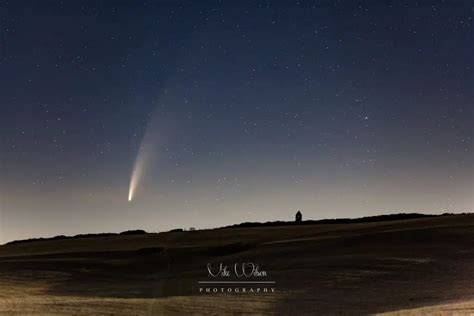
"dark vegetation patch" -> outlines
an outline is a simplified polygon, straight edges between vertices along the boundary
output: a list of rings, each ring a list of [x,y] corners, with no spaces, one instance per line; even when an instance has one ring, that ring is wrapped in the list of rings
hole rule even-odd
[[[102,233],[84,234],[80,234],[72,236],[70,236],[60,235],[49,238],[34,238],[22,240],[16,240],[6,243],[7,245],[10,244],[16,244],[32,242],[43,241],[65,240],[65,239],[88,238],[104,237],[124,235],[138,235],[147,234],[147,232],[143,230],[130,230],[119,233]]]
[[[238,243],[234,243],[215,247],[210,248],[209,251],[209,255],[212,256],[224,256],[233,254],[248,250],[253,248],[257,245],[254,243],[250,243],[236,242]]]

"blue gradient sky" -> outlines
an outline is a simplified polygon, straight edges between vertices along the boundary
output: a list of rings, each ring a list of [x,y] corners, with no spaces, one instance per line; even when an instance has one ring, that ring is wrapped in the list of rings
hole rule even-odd
[[[473,6],[470,1],[439,2],[361,1],[359,6],[352,1],[237,1],[76,1],[68,4],[57,1],[18,1],[0,4],[1,27],[0,64],[1,145],[0,150],[0,242],[23,238],[94,232],[111,232],[139,228],[156,231],[178,227],[213,227],[247,221],[290,220],[297,209],[301,209],[305,218],[355,217],[396,212],[422,212],[431,213],[472,211],[474,158],[472,150],[474,39],[472,22]],[[136,156],[147,127],[151,131],[150,150],[153,158],[131,204],[127,200],[130,178]]]

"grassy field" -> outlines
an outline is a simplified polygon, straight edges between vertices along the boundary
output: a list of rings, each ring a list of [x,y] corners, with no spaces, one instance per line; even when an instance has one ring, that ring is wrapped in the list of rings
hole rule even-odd
[[[310,225],[252,228],[239,228],[184,232],[42,241],[0,246],[0,313],[11,315],[128,315],[223,314],[361,315],[383,313],[408,314],[474,314],[474,215],[454,215],[449,216],[377,223]],[[237,262],[257,262],[268,275],[261,279],[274,281],[275,293],[202,294],[198,290],[204,286],[197,281],[209,280],[206,264],[231,263]],[[268,285],[244,285],[256,288]]]

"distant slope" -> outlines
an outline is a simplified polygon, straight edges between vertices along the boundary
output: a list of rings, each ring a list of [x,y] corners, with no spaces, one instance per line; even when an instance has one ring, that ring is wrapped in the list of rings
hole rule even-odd
[[[398,213],[396,214],[381,215],[356,218],[322,219],[323,220],[307,220],[300,222],[289,221],[257,222],[247,222],[221,227],[215,229],[222,229],[242,227],[262,227],[275,226],[298,225],[330,224],[368,223],[375,222],[414,219],[441,216],[454,215],[450,213],[439,215],[412,213]],[[122,235],[138,235],[147,234],[146,231],[138,229],[139,230],[130,230],[119,233],[106,233],[86,234],[82,234],[71,236],[60,235],[48,238],[35,238],[20,240],[15,240],[5,244],[15,244],[33,242],[44,241],[59,240],[77,238],[87,238],[104,237]],[[169,232],[182,232],[184,229],[173,229]]]
[[[439,215],[428,214],[414,213],[397,213],[393,214],[370,216],[358,218],[343,218],[333,219],[311,220],[306,220],[301,222],[287,221],[277,221],[261,223],[259,222],[246,222],[239,224],[231,225],[222,228],[247,227],[277,226],[292,225],[302,225],[325,224],[338,224],[361,223],[382,222],[386,221],[405,220],[412,219],[433,217],[455,215],[451,213],[446,213]]]

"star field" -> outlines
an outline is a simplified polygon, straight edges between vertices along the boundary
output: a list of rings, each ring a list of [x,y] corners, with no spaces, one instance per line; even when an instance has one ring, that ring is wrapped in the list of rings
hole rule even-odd
[[[470,1],[346,1],[169,1],[46,1],[3,1],[0,5],[0,108],[1,152],[0,187],[0,242],[30,237],[143,228],[150,231],[190,226],[211,227],[247,221],[288,220],[298,208],[309,218],[353,217],[398,212],[419,212],[432,213],[472,211],[474,157],[472,150],[474,39],[472,21],[474,7]],[[131,170],[148,129],[154,144],[153,160],[133,203],[126,203]]]

